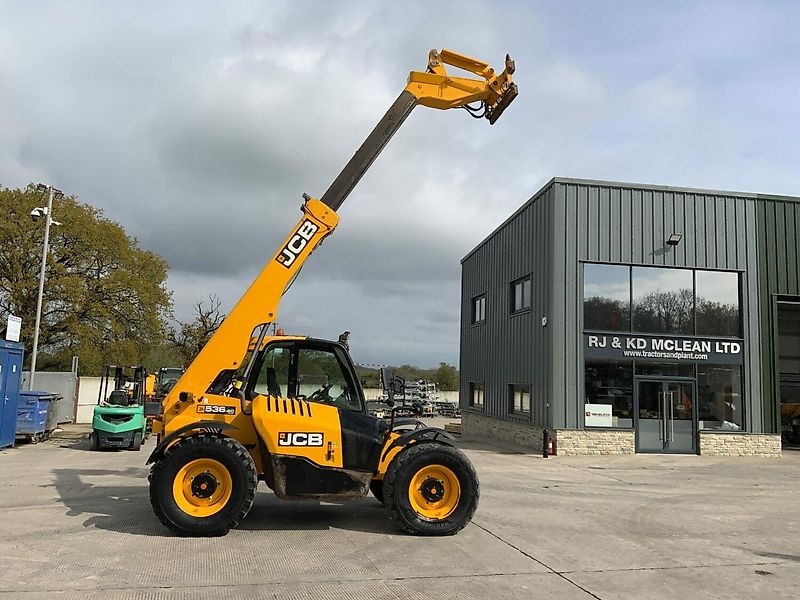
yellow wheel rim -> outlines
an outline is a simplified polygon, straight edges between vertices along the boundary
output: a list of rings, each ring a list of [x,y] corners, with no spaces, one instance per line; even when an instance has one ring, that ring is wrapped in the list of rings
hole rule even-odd
[[[452,514],[458,505],[460,497],[461,488],[458,478],[452,470],[442,465],[429,465],[419,470],[413,477],[409,485],[409,498],[412,509],[421,517],[428,520],[441,520]]]
[[[218,512],[224,508],[230,499],[232,491],[232,478],[227,468],[217,460],[206,458],[191,460],[179,470],[173,481],[173,496],[177,505],[183,512],[196,517],[208,517]]]

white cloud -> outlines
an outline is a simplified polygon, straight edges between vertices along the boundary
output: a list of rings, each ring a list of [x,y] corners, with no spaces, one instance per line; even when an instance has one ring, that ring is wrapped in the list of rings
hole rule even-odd
[[[408,70],[424,68],[430,47],[448,47],[499,65],[508,50],[516,60],[520,96],[495,126],[473,121],[462,111],[416,110],[343,206],[339,230],[313,257],[282,306],[281,318],[298,331],[335,337],[343,329],[354,331],[353,351],[362,362],[434,364],[457,359],[460,259],[554,175],[793,194],[800,192],[797,98],[800,84],[791,74],[800,55],[800,43],[790,24],[799,10],[791,3],[696,2],[660,4],[504,3],[464,0],[444,3],[256,2],[231,4],[139,3],[3,3],[0,7],[0,183],[20,187],[32,180],[48,181],[94,205],[168,260],[177,315],[188,318],[193,304],[213,292],[230,308],[299,217],[300,193],[321,195],[405,84]]]

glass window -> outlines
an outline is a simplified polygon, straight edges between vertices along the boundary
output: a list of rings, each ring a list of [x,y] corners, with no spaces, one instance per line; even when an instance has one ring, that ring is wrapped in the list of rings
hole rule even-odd
[[[697,379],[699,407],[699,425],[701,429],[713,429],[739,431],[744,429],[741,367],[728,365],[703,365],[698,365]]]
[[[486,295],[482,295],[477,297],[473,298],[472,305],[472,317],[471,322],[474,324],[481,323],[485,322],[486,310]]]
[[[530,415],[531,409],[531,400],[530,385],[526,384],[509,384],[509,412],[513,414]]]
[[[587,361],[585,372],[585,398],[586,410],[592,415],[584,421],[587,427],[597,426],[604,427],[633,427],[633,365],[629,362],[609,362]]]
[[[644,267],[632,267],[633,312],[633,330],[639,332],[670,334],[693,334],[694,330],[693,307],[694,309],[693,274],[691,270]]]
[[[778,306],[778,340],[779,370],[781,374],[791,373],[800,375],[800,305],[780,302]]]
[[[470,396],[469,405],[474,408],[483,409],[484,405],[484,384],[476,382],[470,382]]]
[[[635,374],[638,376],[677,377],[695,378],[695,370],[694,363],[654,363],[637,361],[635,365]]]
[[[739,273],[704,271],[699,270],[695,272],[696,282],[696,307],[697,335],[728,336],[740,337],[740,316]]]
[[[360,400],[344,368],[337,356],[330,350],[325,349],[299,348],[297,372],[298,398],[303,398],[311,402],[333,405],[343,409],[358,411],[362,409]]]
[[[288,397],[289,368],[291,351],[289,347],[280,347],[272,346],[265,354],[254,388],[254,392],[258,394],[267,395],[284,398]]]
[[[511,312],[518,312],[530,309],[531,305],[531,279],[529,275],[528,277],[516,281],[511,284]]]
[[[630,331],[630,267],[625,266],[585,263],[584,268],[584,329],[591,329],[609,331]]]

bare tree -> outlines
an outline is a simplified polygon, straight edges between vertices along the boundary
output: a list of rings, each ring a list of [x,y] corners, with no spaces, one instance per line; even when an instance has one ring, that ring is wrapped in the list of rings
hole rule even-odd
[[[214,333],[222,323],[225,317],[220,311],[221,301],[212,293],[208,298],[208,307],[203,299],[194,305],[195,317],[193,321],[187,323],[178,321],[178,328],[172,328],[168,335],[169,342],[174,345],[184,358],[184,364],[189,364],[199,353]]]

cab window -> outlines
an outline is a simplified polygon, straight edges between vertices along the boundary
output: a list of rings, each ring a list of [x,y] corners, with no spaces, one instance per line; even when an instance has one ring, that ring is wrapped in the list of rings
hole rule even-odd
[[[274,346],[265,352],[259,373],[253,389],[255,393],[277,397],[287,398],[289,393],[288,385],[289,381],[289,370],[291,359],[291,349],[287,347]]]
[[[332,405],[345,410],[362,411],[361,401],[341,360],[332,349],[297,348],[297,396],[311,402]]]

